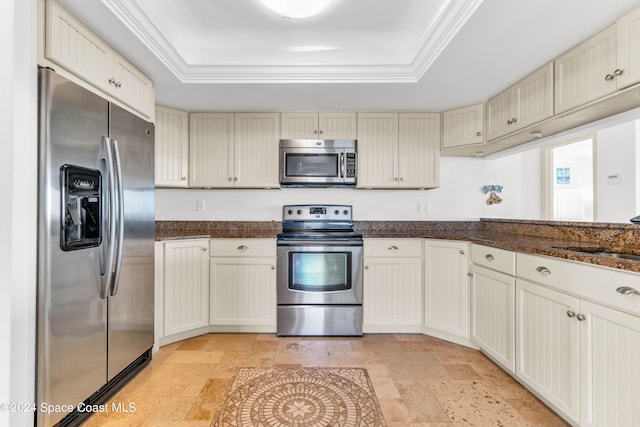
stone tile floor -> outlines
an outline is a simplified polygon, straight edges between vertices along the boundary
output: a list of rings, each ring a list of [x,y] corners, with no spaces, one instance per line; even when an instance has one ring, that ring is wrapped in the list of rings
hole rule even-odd
[[[325,367],[361,367],[367,369],[386,421],[390,427],[499,426],[566,426],[565,422],[500,368],[478,351],[423,335],[399,334],[366,335],[361,338],[331,338],[277,337],[272,334],[208,334],[162,347],[154,356],[149,366],[114,396],[107,406],[111,410],[113,403],[135,410],[98,413],[86,422],[85,426],[209,426],[238,367],[266,367],[295,365]]]

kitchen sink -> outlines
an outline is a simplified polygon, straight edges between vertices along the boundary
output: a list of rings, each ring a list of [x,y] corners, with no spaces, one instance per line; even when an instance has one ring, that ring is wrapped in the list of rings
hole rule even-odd
[[[603,248],[599,247],[591,247],[593,248],[586,247],[564,246],[554,246],[553,249],[559,249],[591,254],[594,255],[606,257],[626,259],[640,262],[640,255],[629,254],[625,253],[611,252]]]

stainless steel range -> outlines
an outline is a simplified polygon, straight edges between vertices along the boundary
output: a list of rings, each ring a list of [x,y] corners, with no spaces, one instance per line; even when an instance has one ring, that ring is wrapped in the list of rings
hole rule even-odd
[[[362,235],[354,231],[351,205],[288,205],[283,207],[283,232],[277,236],[277,336],[362,336],[363,266],[363,244]]]

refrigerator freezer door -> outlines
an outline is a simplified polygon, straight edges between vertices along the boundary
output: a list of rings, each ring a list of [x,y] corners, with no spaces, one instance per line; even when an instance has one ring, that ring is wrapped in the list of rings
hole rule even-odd
[[[116,265],[120,269],[114,276],[117,280],[112,286],[109,304],[108,379],[111,380],[134,360],[153,345],[154,261],[155,218],[154,179],[154,129],[153,125],[112,104],[110,118],[110,134],[112,145],[119,155],[119,165],[122,178],[121,185],[121,211],[125,215],[119,226],[123,237],[119,245]]]
[[[61,229],[65,214],[74,207],[67,206],[60,189],[65,164],[105,172],[99,157],[102,136],[108,134],[108,102],[48,70],[39,71],[39,187],[38,262],[37,395],[38,405],[44,402],[50,405],[77,405],[106,383],[107,299],[101,298],[101,264],[103,260],[102,246],[62,251]],[[46,413],[38,412],[38,425],[51,425],[67,414],[59,412]]]

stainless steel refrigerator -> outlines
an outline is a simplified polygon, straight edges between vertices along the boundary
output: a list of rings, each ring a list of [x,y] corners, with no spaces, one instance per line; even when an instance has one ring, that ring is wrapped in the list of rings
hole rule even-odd
[[[153,342],[154,223],[154,125],[149,123],[62,77],[50,69],[39,68],[39,104],[38,275],[36,420],[38,426],[78,424],[104,401],[145,366],[150,359]],[[109,406],[108,411],[123,409]]]

